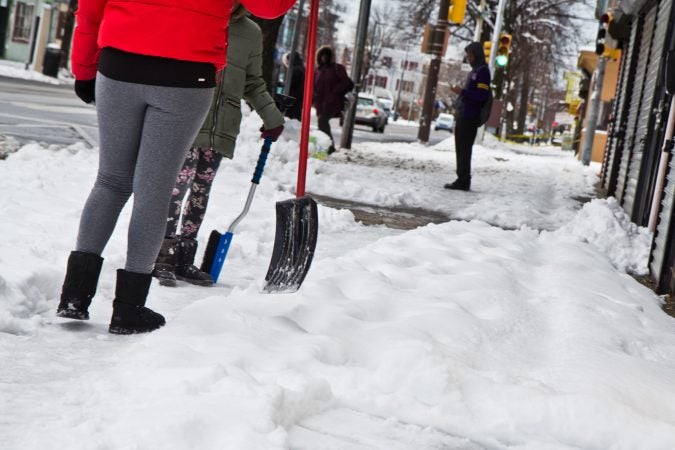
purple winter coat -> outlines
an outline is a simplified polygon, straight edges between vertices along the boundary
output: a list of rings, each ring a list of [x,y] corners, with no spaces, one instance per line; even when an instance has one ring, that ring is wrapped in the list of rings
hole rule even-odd
[[[317,115],[326,115],[330,117],[339,117],[343,109],[345,98],[345,94],[351,90],[354,85],[348,75],[344,66],[335,62],[334,51],[329,47],[325,46],[320,48],[317,54],[317,68],[315,71],[315,75],[313,97],[313,105],[316,109]],[[321,58],[325,53],[329,56],[329,62],[325,64],[321,64]]]

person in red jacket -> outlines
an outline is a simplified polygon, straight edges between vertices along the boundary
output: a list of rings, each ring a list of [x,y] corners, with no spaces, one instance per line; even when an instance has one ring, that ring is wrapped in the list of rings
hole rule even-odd
[[[95,293],[103,260],[100,256],[113,231],[120,212],[133,192],[134,198],[128,232],[128,244],[125,268],[118,271],[109,332],[119,334],[150,332],[164,325],[165,318],[145,306],[156,256],[162,243],[171,194],[178,171],[209,109],[216,81],[216,75],[226,64],[227,29],[234,0],[194,0],[180,4],[174,0],[80,0],[76,14],[77,24],[73,38],[72,69],[75,76],[75,94],[86,103],[96,103],[100,136],[99,166],[96,180],[82,212],[75,251],[70,254],[57,313],[59,317],[84,320],[89,318],[88,308]],[[277,18],[289,9],[296,0],[241,0],[242,4],[257,17]]]

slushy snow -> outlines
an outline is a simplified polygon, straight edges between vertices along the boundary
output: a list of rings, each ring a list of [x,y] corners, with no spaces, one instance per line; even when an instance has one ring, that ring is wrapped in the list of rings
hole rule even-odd
[[[614,200],[579,201],[592,196],[597,175],[561,149],[507,145],[488,140],[474,149],[474,192],[450,192],[441,187],[453,178],[455,154],[451,138],[432,148],[414,144],[356,144],[354,151],[341,151],[326,160],[309,159],[307,191],[371,204],[432,209],[454,220],[409,231],[359,224],[350,211],[319,207],[320,234],[314,262],[302,288],[295,294],[265,294],[260,291],[274,244],[275,202],[293,197],[297,172],[297,127],[291,126],[273,149],[250,212],[237,230],[219,283],[213,288],[152,286],[147,305],[167,316],[167,326],[148,335],[120,336],[107,334],[114,288],[114,270],[124,266],[129,205],[124,210],[106,251],[103,271],[88,323],[54,317],[67,258],[74,245],[78,219],[96,174],[97,152],[79,144],[69,147],[26,145],[0,163],[0,355],[0,448],[14,450],[48,449],[312,449],[354,450],[359,449],[672,449],[675,442],[675,321],[661,310],[661,300],[629,275],[644,273],[651,236],[630,223]],[[224,230],[242,209],[258,154],[260,118],[251,113],[244,120],[235,159],[222,163],[199,240],[202,252],[210,229]]]

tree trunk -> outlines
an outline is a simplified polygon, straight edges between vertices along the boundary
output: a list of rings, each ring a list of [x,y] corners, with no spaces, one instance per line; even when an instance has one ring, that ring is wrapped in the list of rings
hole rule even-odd
[[[274,88],[278,77],[275,76],[275,60],[276,44],[280,27],[283,21],[284,16],[274,19],[268,20],[250,16],[260,27],[262,31],[263,39],[262,73],[269,92],[274,93]]]
[[[517,134],[523,135],[525,128],[525,123],[527,118],[529,102],[530,86],[530,71],[524,71],[523,76],[521,88],[521,93],[520,97],[518,117],[517,116],[518,125]]]
[[[70,0],[69,7],[64,22],[64,27],[61,48],[61,58],[59,67],[63,68],[67,68],[70,57],[70,52],[75,20],[74,12],[77,10],[78,0]]]

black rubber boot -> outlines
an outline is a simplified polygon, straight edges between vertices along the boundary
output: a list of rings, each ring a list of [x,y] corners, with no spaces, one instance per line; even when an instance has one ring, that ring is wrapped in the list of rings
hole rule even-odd
[[[160,285],[170,287],[175,287],[176,285],[175,267],[177,262],[177,252],[178,238],[165,238],[163,242],[152,273],[152,276],[158,279]]]
[[[212,286],[214,281],[210,274],[202,271],[193,264],[197,248],[197,240],[180,237],[178,245],[178,258],[175,273],[177,279],[199,286]]]
[[[95,254],[77,251],[72,251],[69,257],[67,265],[67,270],[62,290],[60,302],[57,309],[57,316],[65,318],[84,320],[89,320],[88,308],[96,292],[98,280],[102,266],[103,258]]]
[[[115,334],[132,334],[149,332],[157,329],[166,324],[163,316],[144,306],[152,279],[151,274],[142,274],[119,269],[117,273],[117,281],[113,306],[113,312],[108,332]]]

